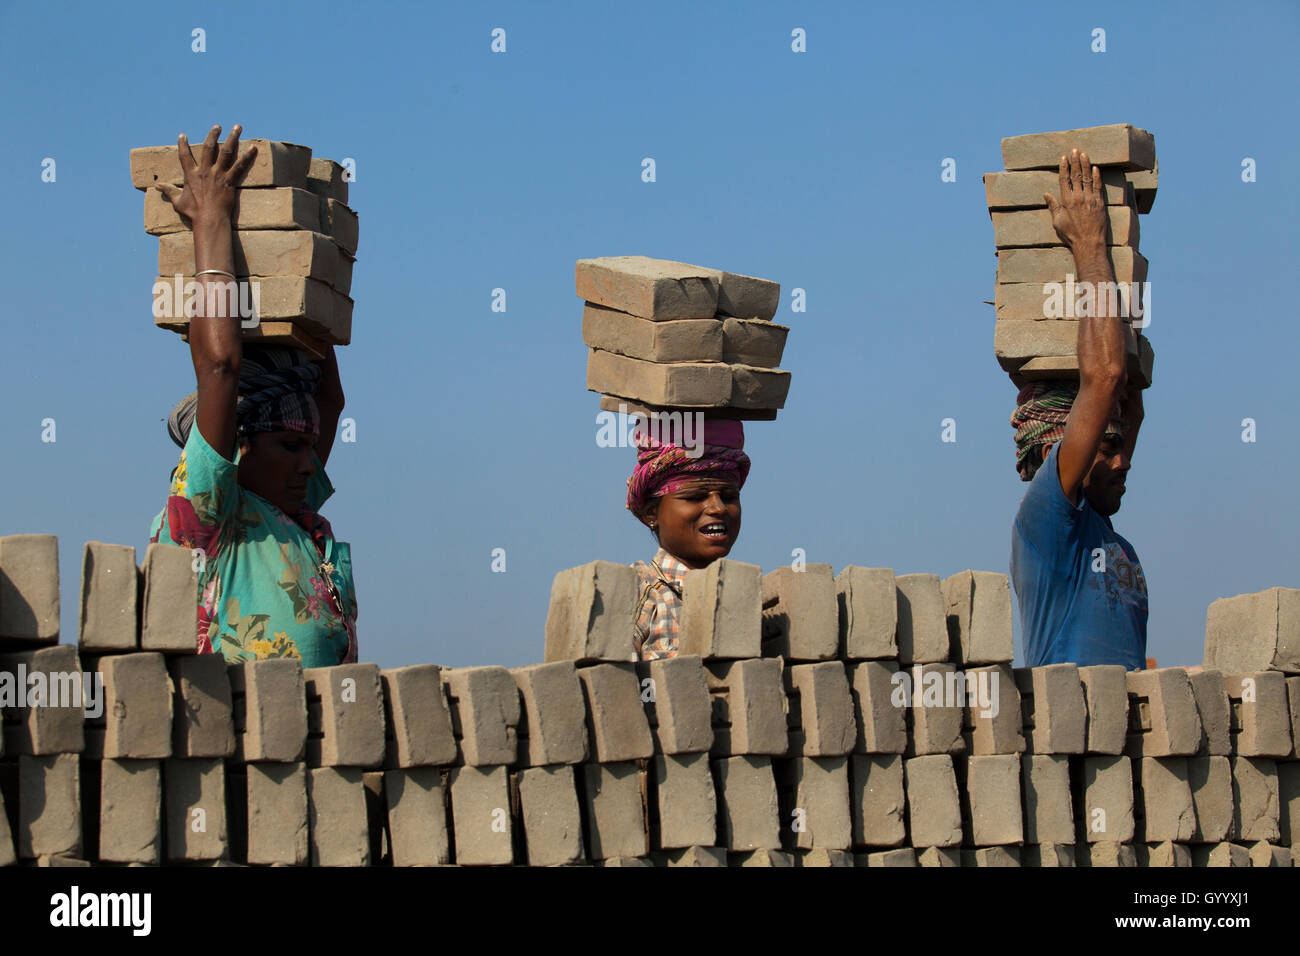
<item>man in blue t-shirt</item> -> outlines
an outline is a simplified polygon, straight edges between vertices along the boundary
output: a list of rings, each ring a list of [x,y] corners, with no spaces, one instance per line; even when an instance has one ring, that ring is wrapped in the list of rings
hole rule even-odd
[[[1017,427],[1018,465],[1022,480],[1031,482],[1014,519],[1010,573],[1020,605],[1026,663],[1031,666],[1068,662],[1084,665],[1120,664],[1132,670],[1145,667],[1148,603],[1145,577],[1132,545],[1114,530],[1110,519],[1119,509],[1143,413],[1141,391],[1128,383],[1126,358],[1127,320],[1117,315],[1104,294],[1078,319],[1079,382],[1029,382],[1021,391],[1012,423]],[[1073,253],[1078,283],[1114,283],[1107,247],[1107,211],[1099,171],[1075,150],[1059,164],[1061,200],[1045,195],[1055,230]]]

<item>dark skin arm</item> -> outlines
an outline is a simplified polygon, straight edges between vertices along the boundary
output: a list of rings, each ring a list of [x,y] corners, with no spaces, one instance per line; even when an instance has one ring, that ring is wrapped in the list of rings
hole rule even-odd
[[[319,438],[315,447],[322,466],[326,464],[336,436],[337,424],[345,403],[344,396],[340,380],[334,345],[330,345],[321,364],[324,373],[315,393],[315,397],[321,418]]]

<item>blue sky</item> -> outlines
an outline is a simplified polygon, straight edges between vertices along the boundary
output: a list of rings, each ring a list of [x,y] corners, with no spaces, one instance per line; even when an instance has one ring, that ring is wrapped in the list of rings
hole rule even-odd
[[[157,240],[142,231],[142,194],[130,186],[128,151],[242,123],[245,135],[308,144],[317,156],[357,161],[350,199],[360,218],[353,341],[338,357],[357,442],[335,445],[328,471],[338,491],[323,512],[354,552],[362,658],[383,664],[522,664],[541,660],[548,593],[555,572],[596,558],[626,563],[651,556],[653,539],[623,508],[632,449],[596,446],[598,396],[586,391],[575,259],[643,253],[779,280],[792,390],[779,420],[746,429],[754,469],[743,493],[744,527],[731,557],[773,568],[804,548],[809,562],[893,567],[898,573],[1008,569],[1011,521],[1020,497],[1009,418],[1015,391],[992,358],[994,249],[980,174],[1001,169],[1001,137],[1125,121],[1153,131],[1162,174],[1154,211],[1142,221],[1141,250],[1151,263],[1155,381],[1117,529],[1135,545],[1150,587],[1149,652],[1165,665],[1201,662],[1206,607],[1214,598],[1299,582],[1293,485],[1300,466],[1295,394],[1300,338],[1291,291],[1297,251],[1296,5],[960,3],[354,4],[0,4],[6,228],[0,231],[6,302],[0,356],[0,440],[5,448],[0,533],[47,532],[60,536],[64,640],[74,640],[81,545],[91,539],[144,546],[177,456],[162,419],[194,383],[187,347],[150,318]],[[807,312],[790,313],[789,291],[806,290]],[[1106,29],[1106,53],[1090,52],[1092,28]],[[206,29],[206,53],[190,51],[192,28]],[[791,52],[792,29],[806,29],[807,53]],[[641,182],[642,158],[655,158],[657,182]],[[940,163],[956,159],[957,182],[940,182]],[[43,158],[57,160],[57,182],[41,182]],[[1256,160],[1257,182],[1241,182],[1242,158]],[[41,442],[43,418],[56,419],[57,442]],[[957,442],[939,440],[946,417],[957,419]],[[493,548],[506,549],[506,573],[491,572]],[[489,51],[495,27],[506,30],[506,53]],[[491,311],[493,288],[506,289],[507,312]],[[1240,440],[1245,417],[1256,419],[1257,442]]]

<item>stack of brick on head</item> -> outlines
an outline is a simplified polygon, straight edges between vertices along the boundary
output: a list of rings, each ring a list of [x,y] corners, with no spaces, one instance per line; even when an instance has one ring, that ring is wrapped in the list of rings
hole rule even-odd
[[[674,261],[631,256],[579,260],[575,270],[577,294],[584,299],[583,340],[588,347],[587,388],[602,394],[602,409],[636,415],[638,463],[628,483],[627,508],[654,533],[660,547],[651,562],[636,562],[639,597],[632,626],[636,653],[644,660],[676,657],[684,575],[728,555],[739,533],[741,513],[739,494],[749,472],[742,420],[773,420],[785,403],[791,374],[778,368],[789,329],[771,321],[779,304],[779,283]]]

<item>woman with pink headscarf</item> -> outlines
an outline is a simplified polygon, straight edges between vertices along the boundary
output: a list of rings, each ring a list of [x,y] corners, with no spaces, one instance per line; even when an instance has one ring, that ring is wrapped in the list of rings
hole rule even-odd
[[[749,473],[750,460],[743,450],[743,425],[738,421],[714,420],[704,422],[702,442],[684,442],[680,434],[659,435],[637,428],[638,463],[628,482],[627,508],[653,532],[660,547],[651,562],[635,562],[641,588],[634,637],[642,661],[676,657],[683,581],[686,571],[702,568],[727,555],[737,539],[741,523],[739,493]]]

